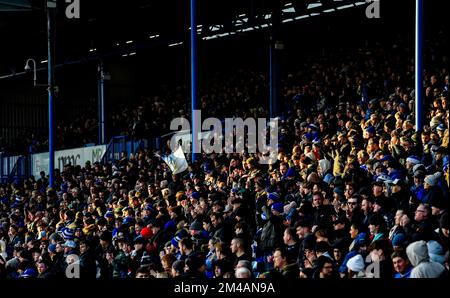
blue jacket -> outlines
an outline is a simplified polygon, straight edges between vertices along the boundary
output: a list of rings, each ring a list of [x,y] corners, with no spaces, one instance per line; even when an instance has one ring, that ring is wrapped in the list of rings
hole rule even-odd
[[[410,278],[411,272],[413,268],[412,266],[409,266],[405,274],[403,275],[399,274],[401,273],[396,273],[394,276],[394,278],[398,279],[405,278]]]
[[[427,203],[424,200],[425,191],[423,185],[424,184],[422,184],[418,186],[414,186],[411,188],[411,192],[414,193],[414,194],[419,202],[422,203]]]
[[[347,273],[348,270],[347,263],[351,258],[355,256],[359,253],[359,249],[361,245],[362,244],[367,242],[366,240],[367,234],[365,233],[359,233],[355,239],[353,248],[347,253],[339,269],[340,274],[341,273]]]

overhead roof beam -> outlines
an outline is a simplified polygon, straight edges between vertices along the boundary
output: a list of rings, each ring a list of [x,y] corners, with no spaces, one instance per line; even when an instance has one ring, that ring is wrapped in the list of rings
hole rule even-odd
[[[3,11],[28,11],[32,9],[32,7],[31,0],[14,0],[16,1],[8,0],[0,0],[0,12]]]

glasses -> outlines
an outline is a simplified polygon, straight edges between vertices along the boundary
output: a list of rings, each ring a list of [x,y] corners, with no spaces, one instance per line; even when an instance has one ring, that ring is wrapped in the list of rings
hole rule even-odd
[[[425,212],[425,210],[419,210],[419,209],[414,212]]]
[[[357,202],[347,202],[348,205],[357,205]]]

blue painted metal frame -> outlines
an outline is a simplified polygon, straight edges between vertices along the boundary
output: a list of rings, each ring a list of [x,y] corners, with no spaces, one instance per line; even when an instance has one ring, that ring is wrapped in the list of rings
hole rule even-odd
[[[191,29],[190,33],[191,41],[190,39],[191,59],[191,114],[192,136],[192,163],[196,160],[197,156],[196,152],[199,153],[201,148],[197,148],[196,138],[198,138],[198,132],[200,132],[201,128],[197,127],[197,122],[195,119],[194,110],[198,109],[197,87],[198,89],[197,53],[197,0],[190,0],[190,21]]]
[[[128,157],[132,153],[136,153],[136,152],[145,148],[148,146],[148,142],[145,140],[134,140],[127,136],[114,136],[110,141],[106,149],[106,151],[101,161],[106,163],[110,162],[114,162],[119,159],[120,153],[124,151],[127,152]]]
[[[54,9],[47,8],[47,25],[48,59],[48,103],[49,137],[49,186],[53,188],[54,182],[54,168],[55,170],[54,161],[55,152],[54,141],[54,107],[53,103],[54,95],[54,67],[53,54],[54,50],[53,48],[54,44],[53,35]]]
[[[423,127],[423,87],[423,19],[424,9],[423,0],[416,0],[416,9],[415,32],[415,119],[416,131],[422,131]]]

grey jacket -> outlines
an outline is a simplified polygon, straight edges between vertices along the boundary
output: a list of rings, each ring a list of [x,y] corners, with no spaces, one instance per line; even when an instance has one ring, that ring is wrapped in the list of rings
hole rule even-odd
[[[411,263],[414,267],[411,273],[411,278],[438,278],[442,276],[445,271],[444,266],[438,263],[430,261],[427,244],[425,241],[421,240],[410,244],[406,249],[407,255]]]

